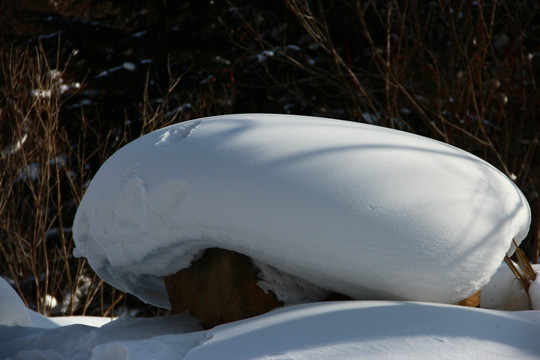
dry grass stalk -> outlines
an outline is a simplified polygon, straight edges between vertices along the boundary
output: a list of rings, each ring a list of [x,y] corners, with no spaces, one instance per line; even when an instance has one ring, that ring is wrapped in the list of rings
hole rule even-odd
[[[74,246],[72,231],[72,223],[76,209],[92,176],[89,164],[95,162],[101,163],[120,147],[137,137],[172,123],[219,112],[226,112],[225,106],[220,107],[213,93],[194,93],[187,97],[194,100],[188,111],[176,110],[173,105],[180,79],[169,71],[169,85],[161,95],[160,101],[156,106],[150,93],[150,79],[148,75],[142,94],[141,126],[132,130],[126,120],[123,129],[101,129],[98,120],[87,117],[81,107],[80,117],[71,115],[69,119],[64,119],[63,107],[71,95],[62,92],[60,86],[70,63],[61,64],[59,52],[52,61],[43,48],[39,46],[33,49],[15,49],[8,53],[0,53],[0,74],[6,81],[0,82],[0,192],[0,274],[12,280],[21,298],[27,306],[45,315],[117,315],[119,306],[126,304],[126,294],[111,288],[92,271],[85,259],[75,259],[72,254]],[[63,124],[75,122],[78,131],[74,139]],[[50,297],[55,298],[59,303],[55,310]],[[93,138],[98,139],[97,143],[91,142]],[[86,84],[79,85],[82,89]]]
[[[71,225],[74,210],[81,199],[90,174],[84,169],[89,154],[82,153],[80,145],[71,140],[61,122],[61,109],[69,95],[61,90],[62,81],[70,59],[61,65],[59,51],[55,60],[50,60],[46,52],[40,45],[33,49],[15,49],[8,53],[0,53],[1,70],[5,81],[0,86],[0,92],[3,96],[0,117],[0,149],[4,149],[0,157],[0,237],[0,270],[3,275],[14,281],[17,291],[27,306],[45,315],[51,315],[56,304],[50,299],[57,299],[57,311],[64,315],[85,314],[91,303],[99,302],[98,294],[103,292],[103,284],[89,268],[85,261],[72,258],[73,245]],[[83,115],[80,125],[81,134],[87,132],[90,125]],[[93,153],[103,152],[103,148],[92,149]],[[108,306],[101,301],[101,308]],[[71,90],[77,91],[74,85]]]
[[[529,284],[525,278],[524,278],[520,272],[515,266],[511,259],[506,255],[505,254],[504,260],[507,265],[510,269],[516,278],[521,284],[524,289],[528,290]]]
[[[520,269],[523,274],[523,277],[529,282],[536,280],[536,273],[532,267],[526,256],[522,250],[518,247],[516,242],[513,239],[513,243],[516,248],[516,254],[518,265]]]
[[[506,254],[504,260],[514,275],[520,282],[523,288],[528,291],[531,282],[536,280],[536,274],[530,263],[527,258],[523,251],[518,247],[514,239],[513,244],[515,248],[516,257],[519,270],[516,267],[510,258]]]

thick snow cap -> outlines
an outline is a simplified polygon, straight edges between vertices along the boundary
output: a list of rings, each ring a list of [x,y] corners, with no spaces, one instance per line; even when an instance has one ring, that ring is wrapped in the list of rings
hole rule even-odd
[[[75,255],[86,257],[97,274],[110,284],[157,306],[168,307],[168,298],[162,277],[186,268],[203,249],[217,247],[236,251],[322,287],[360,299],[401,299],[453,303],[471,295],[485,285],[511,247],[513,237],[518,243],[527,235],[530,222],[530,210],[526,200],[514,183],[488,163],[453,146],[409,133],[365,124],[303,116],[258,114],[209,117],[177,124],[150,133],[125,146],[107,160],[93,179],[79,207],[74,223]]]

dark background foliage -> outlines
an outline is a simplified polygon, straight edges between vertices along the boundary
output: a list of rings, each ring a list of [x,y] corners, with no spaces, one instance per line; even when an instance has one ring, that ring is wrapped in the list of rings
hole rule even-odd
[[[346,0],[186,1],[53,1],[5,0],[0,5],[1,72],[0,77],[0,212],[0,274],[12,282],[28,305],[42,313],[111,315],[128,310],[144,315],[158,311],[105,285],[81,259],[72,258],[71,223],[87,184],[104,160],[121,146],[143,134],[170,123],[198,117],[228,113],[257,112],[304,114],[377,124],[425,135],[463,148],[489,161],[516,182],[529,200],[533,213],[532,230],[522,246],[532,262],[538,259],[538,227],[540,159],[537,147],[540,131],[540,98],[537,86],[540,74],[540,8],[535,1],[362,1]]]

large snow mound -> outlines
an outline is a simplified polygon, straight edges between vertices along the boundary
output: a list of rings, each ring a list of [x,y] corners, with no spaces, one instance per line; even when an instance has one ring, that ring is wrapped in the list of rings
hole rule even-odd
[[[186,268],[203,249],[217,247],[236,251],[314,284],[355,298],[401,299],[453,303],[471,295],[487,283],[510,248],[512,237],[519,243],[527,234],[530,222],[530,210],[526,200],[515,184],[490,164],[458,148],[413,134],[375,126],[329,119],[287,115],[245,114],[212,117],[189,121],[157,130],[126,145],[105,162],[92,181],[78,209],[74,223],[75,255],[86,257],[99,276],[112,285],[157,306],[168,307],[169,303],[162,277]]]

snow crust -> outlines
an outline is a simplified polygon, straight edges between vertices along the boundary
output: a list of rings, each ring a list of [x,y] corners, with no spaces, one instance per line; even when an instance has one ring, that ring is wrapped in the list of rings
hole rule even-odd
[[[524,196],[508,178],[488,163],[464,151],[440,142],[403,132],[370,125],[312,117],[260,114],[244,114],[198,119],[170,126],[146,135],[125,146],[105,162],[92,181],[78,209],[74,223],[75,255],[87,257],[90,265],[105,282],[157,306],[168,307],[169,303],[162,277],[186,268],[201,251],[211,246],[236,251],[317,286],[360,299],[401,299],[453,303],[473,294],[488,282],[497,269],[513,238],[519,243],[528,234],[530,211]]]
[[[157,359],[161,360],[202,359],[382,359],[515,359],[526,360],[540,358],[540,343],[537,338],[540,331],[540,311],[507,312],[436,304],[387,301],[349,301],[341,302],[313,303],[282,308],[261,316],[224,325],[203,331],[197,321],[187,315],[179,315],[157,318],[137,318],[121,317],[100,327],[77,324],[80,318],[73,318],[73,324],[51,328],[0,325],[0,359],[37,360],[75,359],[80,360],[138,360]]]

